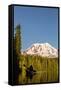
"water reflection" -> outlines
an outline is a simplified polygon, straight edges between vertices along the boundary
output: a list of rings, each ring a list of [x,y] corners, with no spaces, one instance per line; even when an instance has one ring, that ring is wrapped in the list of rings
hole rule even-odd
[[[47,80],[47,71],[37,71],[33,69],[32,65],[30,65],[30,67],[26,69],[26,67],[27,66],[23,65],[24,66],[21,74],[19,74],[19,84],[26,84],[31,83],[29,84],[33,83],[37,83],[46,82]]]
[[[19,77],[19,83],[22,84],[26,84],[37,83],[46,82],[47,80],[47,76],[46,72],[42,73],[40,72],[42,71],[37,71],[39,72],[36,72],[32,74],[29,74],[33,72],[26,73],[26,75],[24,75],[20,74]]]
[[[23,84],[26,83],[31,83],[32,80],[34,75],[36,74],[36,70],[34,70],[32,65],[29,65],[31,66],[27,68],[24,64],[23,66],[21,75],[20,73],[19,76],[19,83]]]
[[[33,67],[31,66],[29,68],[26,69],[26,66],[25,66],[22,68],[22,73],[21,74],[19,74],[19,84],[44,83],[44,82],[57,82],[58,79],[56,77],[59,77],[56,75],[56,73],[54,73],[54,70],[49,70],[49,71],[48,70],[45,70],[45,71],[44,70],[42,71],[41,69],[40,71],[37,71],[33,69]],[[56,76],[56,77],[55,77]]]

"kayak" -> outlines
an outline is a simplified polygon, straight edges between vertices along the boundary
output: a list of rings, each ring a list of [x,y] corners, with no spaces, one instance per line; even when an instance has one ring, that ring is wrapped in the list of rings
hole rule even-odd
[[[32,71],[28,69],[26,71],[26,75],[29,76],[33,76],[36,72],[37,71],[33,70]]]

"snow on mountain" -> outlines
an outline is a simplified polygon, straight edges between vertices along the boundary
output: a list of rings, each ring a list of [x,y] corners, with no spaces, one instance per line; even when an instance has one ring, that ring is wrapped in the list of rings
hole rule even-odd
[[[37,55],[39,55],[43,57],[58,57],[58,53],[57,49],[52,46],[48,43],[44,43],[40,44],[41,43],[36,43],[34,44],[33,44],[27,49],[23,52],[21,53],[24,54]]]

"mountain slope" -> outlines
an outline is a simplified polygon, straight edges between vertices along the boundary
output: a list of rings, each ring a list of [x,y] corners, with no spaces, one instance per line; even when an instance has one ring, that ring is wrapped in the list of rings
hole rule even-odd
[[[23,52],[21,53],[24,54],[37,55],[39,55],[43,57],[53,57],[51,58],[55,57],[58,57],[58,53],[57,49],[52,46],[48,43],[44,43],[40,44],[41,43],[34,43],[36,44],[32,44],[31,47],[30,47]]]

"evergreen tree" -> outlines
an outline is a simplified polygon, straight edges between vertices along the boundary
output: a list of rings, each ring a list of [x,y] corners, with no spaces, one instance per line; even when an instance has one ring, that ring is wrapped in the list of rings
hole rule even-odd
[[[14,45],[13,50],[14,50],[13,57],[13,70],[14,74],[13,72],[14,75],[13,80],[14,78],[14,83],[17,84],[18,84],[18,80],[19,70],[19,64],[20,58],[21,46],[21,33],[20,29],[21,29],[20,25],[17,25],[15,29],[16,31],[15,32],[14,39],[14,43],[13,47]]]
[[[18,56],[21,51],[21,33],[20,29],[21,31],[21,26],[19,25],[18,24],[16,28],[15,39],[15,48],[17,55],[18,53]]]

